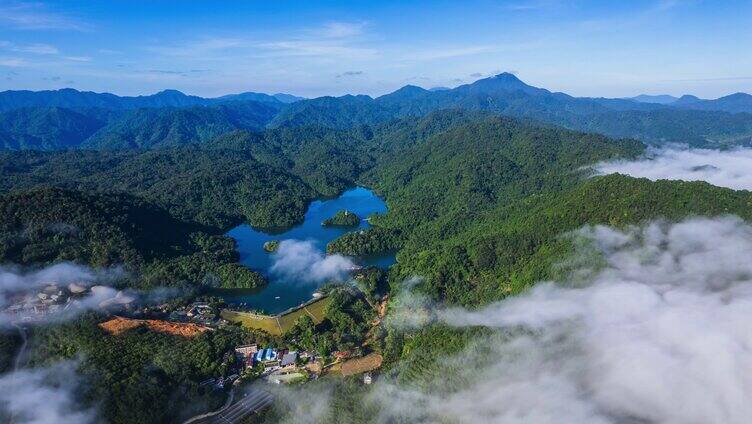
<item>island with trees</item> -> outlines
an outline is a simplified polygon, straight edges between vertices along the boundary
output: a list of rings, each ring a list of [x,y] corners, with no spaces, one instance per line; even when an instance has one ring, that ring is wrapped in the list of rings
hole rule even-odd
[[[327,227],[357,227],[360,223],[360,219],[355,213],[348,210],[339,210],[335,215],[327,219],[322,222],[322,226]]]

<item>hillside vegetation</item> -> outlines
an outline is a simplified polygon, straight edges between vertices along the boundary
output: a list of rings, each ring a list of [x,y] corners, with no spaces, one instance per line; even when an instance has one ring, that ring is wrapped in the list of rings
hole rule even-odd
[[[567,120],[569,115],[557,112],[561,106],[580,116],[663,114],[665,110],[652,108],[614,112],[594,100],[575,99],[516,83],[507,77],[489,82],[441,95],[460,99],[467,108],[489,100],[488,91],[509,97],[509,87],[517,87],[506,106],[490,110],[437,110],[437,99],[415,87],[378,101],[387,113],[370,115],[374,120],[336,129],[325,127],[352,118],[331,98],[324,109],[339,110],[335,122],[323,115],[305,126],[280,126],[262,131],[236,130],[200,135],[199,127],[177,126],[201,140],[200,144],[168,143],[173,124],[157,125],[162,134],[152,140],[135,125],[122,142],[138,138],[140,149],[5,152],[0,155],[0,261],[37,266],[64,260],[100,267],[123,264],[134,277],[123,283],[138,287],[251,287],[263,284],[263,279],[240,265],[233,241],[221,233],[244,220],[260,227],[290,226],[300,220],[312,199],[334,195],[358,183],[371,187],[386,199],[389,212],[372,217],[370,230],[348,233],[328,245],[326,250],[357,256],[397,251],[397,263],[387,272],[370,270],[357,278],[359,290],[333,289],[325,300],[313,304],[315,319],[301,310],[280,322],[224,314],[253,328],[270,331],[291,349],[305,349],[326,356],[339,350],[370,349],[384,356],[384,365],[401,382],[419,384],[442,372],[442,355],[455,352],[483,333],[484,329],[451,329],[435,325],[403,333],[381,324],[374,306],[388,295],[390,306],[406,289],[415,290],[439,304],[473,308],[523,292],[538,280],[558,278],[567,272],[559,265],[573,253],[573,239],[566,234],[585,225],[606,224],[621,227],[656,219],[677,220],[687,216],[735,214],[752,220],[752,194],[698,182],[652,181],[616,175],[594,177],[588,166],[600,161],[640,156],[646,147],[639,141],[579,132],[529,120],[499,116],[495,111],[526,107]],[[216,407],[218,397],[197,387],[201,379],[224,374],[233,355],[223,355],[238,344],[262,339],[235,325],[185,339],[136,327],[113,337],[97,326],[103,317],[87,316],[73,322],[44,329],[32,335],[32,364],[82,355],[80,369],[93,382],[86,393],[91,403],[101,402],[103,416],[111,422],[176,422],[190,414],[197,399]],[[336,390],[331,413],[345,420],[369,420],[355,409],[367,389],[351,389],[346,382]],[[0,366],[5,366],[20,341],[6,334],[0,340]],[[286,110],[318,114],[321,110],[300,100]],[[366,108],[375,100],[357,97],[346,101]],[[415,287],[406,287],[405,280],[423,277]],[[143,113],[139,109],[121,113],[133,116]],[[670,127],[672,114],[660,118]],[[302,125],[305,114],[292,116]],[[697,111],[682,111],[691,120]],[[706,131],[699,122],[693,132]],[[723,135],[735,137],[742,128]],[[192,119],[183,108],[177,114]],[[278,410],[266,416],[274,421]]]
[[[157,204],[181,219],[225,229],[246,221],[257,227],[286,227],[301,220],[308,204],[317,197],[335,195],[354,184],[355,178],[374,163],[369,155],[362,153],[362,135],[316,128],[274,130],[260,133],[242,131],[234,132],[215,139],[203,147],[193,146],[147,150],[36,152],[29,151],[0,153],[0,191],[50,185],[103,192],[121,192],[140,197]]]
[[[240,268],[230,272],[226,269],[239,259],[231,238],[216,234],[204,227],[178,221],[166,211],[140,199],[125,195],[87,193],[56,188],[39,188],[0,196],[0,262],[34,266],[66,261],[98,267],[125,266],[130,273],[121,283],[143,288],[167,285],[180,285],[193,286],[205,284],[247,287],[252,280],[256,286],[261,277],[246,268]]]

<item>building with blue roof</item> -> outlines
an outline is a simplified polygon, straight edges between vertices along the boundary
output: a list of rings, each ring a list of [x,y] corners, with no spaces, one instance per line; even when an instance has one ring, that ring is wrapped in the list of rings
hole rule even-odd
[[[265,360],[268,361],[276,359],[277,354],[275,350],[271,348],[267,348],[266,351],[265,356]]]

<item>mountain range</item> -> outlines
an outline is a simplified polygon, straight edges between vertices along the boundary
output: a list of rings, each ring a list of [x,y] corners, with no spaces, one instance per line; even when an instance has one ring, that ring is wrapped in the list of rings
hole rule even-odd
[[[306,99],[285,94],[272,95],[250,92],[210,98],[187,95],[175,90],[167,90],[148,96],[122,97],[107,93],[83,92],[71,89],[52,91],[5,91],[0,94],[0,148],[14,150],[30,149],[51,150],[75,148],[109,149],[162,147],[205,142],[219,135],[237,130],[261,131],[267,128],[317,126],[335,129],[345,129],[363,125],[376,125],[398,119],[423,116],[441,109],[460,109],[485,111],[557,125],[576,130],[595,132],[618,138],[635,138],[648,143],[674,142],[695,145],[748,143],[752,137],[752,95],[738,93],[712,100],[686,96],[677,99],[669,96],[640,96],[630,99],[577,97],[528,85],[511,73],[503,73],[450,89],[429,90],[410,85],[376,98],[364,95],[328,96]]]
[[[139,96],[119,96],[109,93],[98,93],[87,91],[80,91],[70,88],[66,88],[58,90],[32,91],[22,90],[15,91],[11,90],[0,92],[0,112],[27,107],[99,108],[118,110],[145,108],[208,106],[231,102],[239,102],[248,101],[287,104],[304,99],[290,94],[279,93],[271,95],[262,93],[249,92],[227,95],[215,98],[206,98],[185,94],[177,90],[164,90],[151,95]]]

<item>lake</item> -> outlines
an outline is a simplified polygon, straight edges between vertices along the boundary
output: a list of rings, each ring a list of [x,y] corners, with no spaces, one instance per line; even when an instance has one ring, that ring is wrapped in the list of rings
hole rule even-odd
[[[269,270],[273,263],[273,255],[264,251],[263,244],[268,241],[293,239],[311,242],[323,252],[329,242],[348,232],[368,228],[369,225],[365,218],[375,213],[383,213],[387,211],[386,204],[369,189],[358,187],[345,192],[337,198],[315,201],[310,204],[302,223],[283,232],[271,233],[256,229],[246,224],[240,225],[229,231],[227,235],[235,240],[240,256],[240,263],[267,276],[269,284],[262,288],[246,290],[220,290],[216,293],[223,297],[227,303],[233,306],[248,309],[264,310],[268,313],[275,314],[310,300],[320,284],[303,283],[294,279],[269,274]],[[346,209],[353,212],[361,218],[360,226],[348,228],[324,227],[320,223],[342,209]],[[371,265],[386,268],[395,262],[394,254],[375,257],[355,258],[355,262],[361,265]]]

